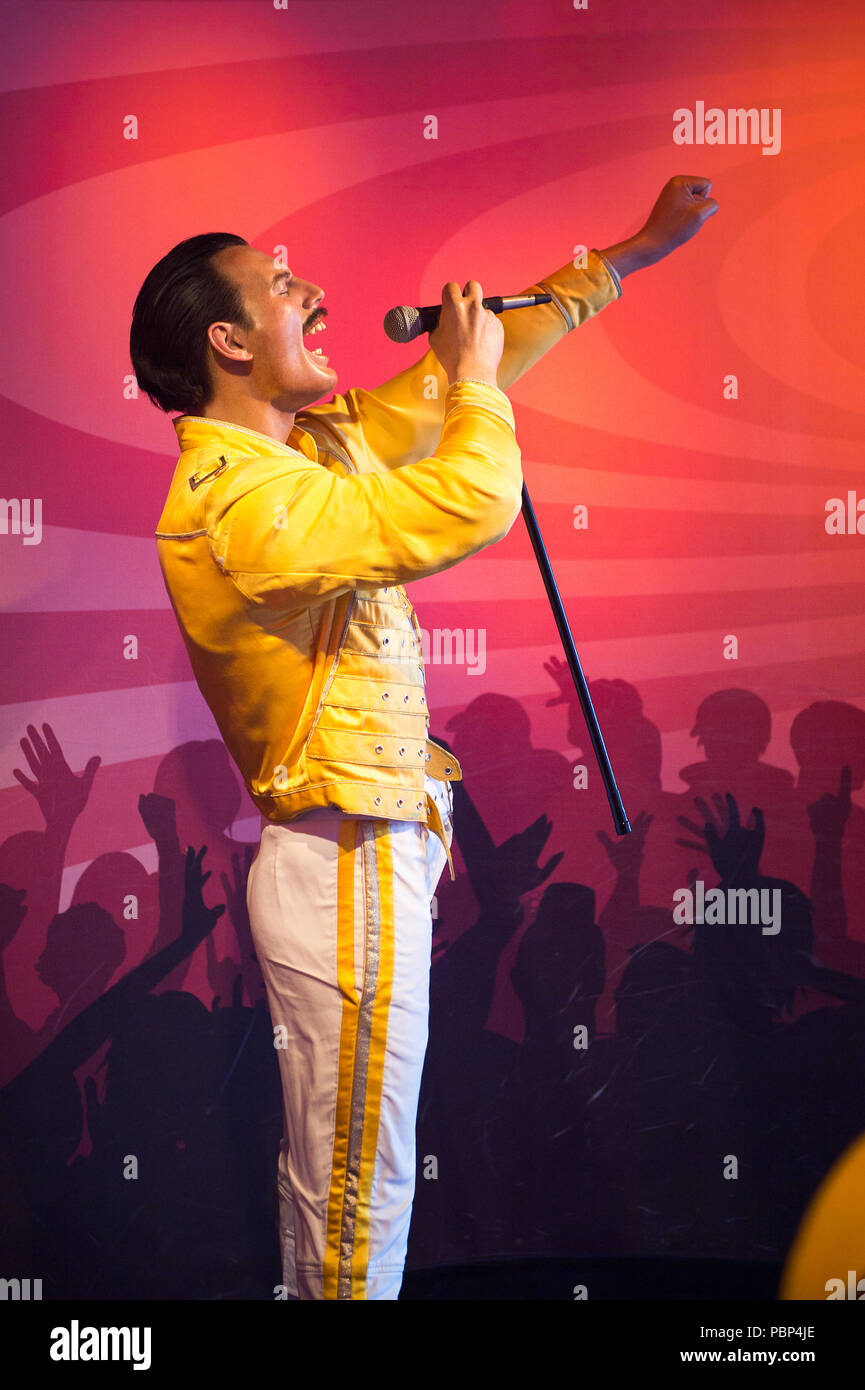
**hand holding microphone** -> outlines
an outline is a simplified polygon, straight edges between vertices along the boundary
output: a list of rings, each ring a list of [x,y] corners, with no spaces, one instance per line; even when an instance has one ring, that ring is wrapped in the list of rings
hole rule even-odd
[[[431,333],[437,325],[442,306],[432,305],[419,308],[412,306],[401,305],[391,309],[385,317],[383,325],[385,333],[392,341],[405,344],[426,333]],[[549,293],[512,296],[490,296],[483,299],[483,307],[497,314],[511,309],[529,307],[550,302],[552,297]]]
[[[437,323],[429,337],[429,343],[451,382],[460,377],[468,377],[497,386],[497,369],[504,349],[504,329],[496,314],[484,306],[481,287],[477,280],[469,280],[461,293],[457,282],[449,282],[443,286],[441,308]]]

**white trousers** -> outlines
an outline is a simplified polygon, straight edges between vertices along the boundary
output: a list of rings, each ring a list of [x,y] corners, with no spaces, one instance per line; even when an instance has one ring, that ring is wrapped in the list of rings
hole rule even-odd
[[[267,994],[281,1076],[285,1128],[278,1168],[283,1280],[289,1299],[397,1299],[402,1281],[416,1176],[415,1129],[421,1076],[427,1043],[432,922],[431,900],[447,859],[441,840],[423,823],[353,817],[332,808],[317,808],[288,824],[265,823],[249,876],[247,896],[252,935]],[[450,844],[452,837],[452,790],[449,783],[426,777],[426,789],[437,802]]]

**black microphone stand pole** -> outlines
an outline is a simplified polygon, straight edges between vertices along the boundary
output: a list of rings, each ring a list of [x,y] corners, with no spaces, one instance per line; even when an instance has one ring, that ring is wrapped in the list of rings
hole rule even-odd
[[[630,833],[631,829],[614,776],[585,678],[527,490],[523,483],[522,492],[522,512],[548,596],[603,780],[616,832],[620,836]],[[384,330],[393,341],[404,342],[410,341],[421,332],[432,331],[438,320],[439,306],[427,306],[420,310],[400,305],[385,316]],[[508,309],[550,302],[551,293],[534,295],[484,298],[484,305],[498,313]],[[503,303],[506,298],[514,302]]]
[[[522,513],[541,573],[576,690],[603,780],[616,832],[620,836],[630,833],[631,829],[615,779],[587,684],[552,570],[525,483],[522,488]]]

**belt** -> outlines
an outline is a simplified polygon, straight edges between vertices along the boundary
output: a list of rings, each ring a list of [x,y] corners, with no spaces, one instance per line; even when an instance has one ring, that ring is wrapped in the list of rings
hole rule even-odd
[[[450,872],[451,881],[455,881],[455,873],[450,849],[445,828],[439,808],[433,797],[427,791],[426,796],[428,819],[427,824],[434,834],[439,838],[445,849]]]
[[[444,781],[463,780],[459,763],[455,757],[432,740],[427,737],[427,749],[428,759],[425,770],[428,776]],[[439,808],[433,797],[427,791],[426,795],[428,824],[433,833],[437,835],[445,849],[451,881],[455,881],[455,874],[450,846]]]
[[[462,773],[458,760],[446,750],[427,737],[426,746],[425,775],[443,782],[462,780]],[[440,840],[446,852],[451,881],[455,881],[455,874],[448,836],[438,805],[430,793],[425,791],[427,826]],[[301,811],[297,816],[286,822],[275,822],[262,815],[267,824],[291,825],[317,810],[338,809],[344,814],[356,816],[370,814],[366,809],[342,807],[329,802],[324,806],[313,806]]]

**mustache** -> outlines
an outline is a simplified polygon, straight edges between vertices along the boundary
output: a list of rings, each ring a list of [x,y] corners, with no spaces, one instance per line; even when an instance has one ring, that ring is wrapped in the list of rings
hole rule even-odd
[[[318,307],[311,315],[304,325],[303,332],[306,333],[320,321],[327,317],[328,310],[322,307]]]

